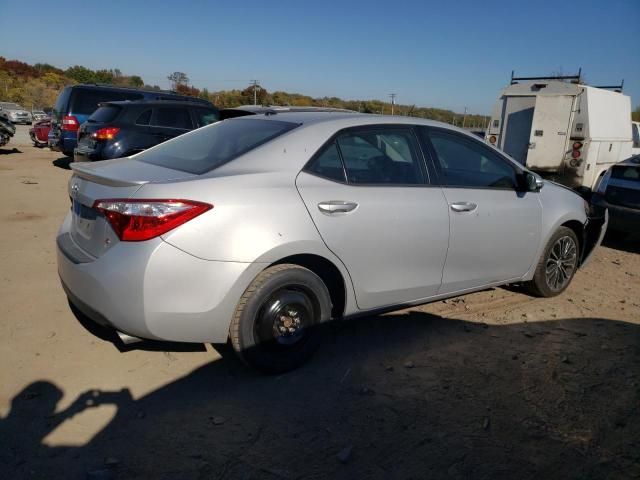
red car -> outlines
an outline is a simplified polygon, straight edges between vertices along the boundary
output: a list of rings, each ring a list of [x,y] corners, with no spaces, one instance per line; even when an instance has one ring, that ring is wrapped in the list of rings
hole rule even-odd
[[[36,122],[29,132],[31,139],[36,147],[46,147],[48,144],[48,135],[51,128],[51,119],[46,119]]]

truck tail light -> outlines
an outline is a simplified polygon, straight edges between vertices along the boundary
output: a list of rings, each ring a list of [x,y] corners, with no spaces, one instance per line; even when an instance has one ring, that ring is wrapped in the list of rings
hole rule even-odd
[[[65,115],[62,121],[62,125],[61,129],[64,131],[75,132],[77,132],[79,128],[79,123],[76,117],[75,116]]]
[[[183,224],[205,212],[213,208],[213,205],[189,200],[165,199],[104,199],[94,201],[93,208],[103,213],[121,241],[142,241],[151,239],[161,235]]]
[[[98,140],[112,140],[119,131],[121,129],[117,127],[104,127],[91,134],[91,138]]]

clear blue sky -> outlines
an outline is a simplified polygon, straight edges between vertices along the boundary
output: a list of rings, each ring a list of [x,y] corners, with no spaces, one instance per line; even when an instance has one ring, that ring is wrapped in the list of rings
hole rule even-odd
[[[625,92],[631,96],[634,107],[640,104],[640,0],[520,0],[356,1],[187,1],[128,2],[115,0],[109,2],[0,0],[0,55],[32,63],[45,62],[62,67],[79,64],[94,68],[118,68],[126,74],[140,74],[147,83],[168,87],[167,75],[173,71],[185,71],[195,86],[214,90],[246,87],[250,79],[259,79],[267,91],[282,90],[317,96],[337,96],[350,99],[387,98],[389,92],[398,93],[398,103],[450,108],[461,112],[466,105],[472,113],[488,113],[500,88],[507,84],[511,70],[523,75],[549,74],[553,71],[575,72],[581,66],[589,84],[610,84],[625,79]]]

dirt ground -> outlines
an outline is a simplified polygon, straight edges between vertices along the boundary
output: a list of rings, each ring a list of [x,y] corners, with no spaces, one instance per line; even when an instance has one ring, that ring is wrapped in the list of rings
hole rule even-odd
[[[503,479],[528,478],[640,478],[640,243],[608,237],[589,266],[579,272],[568,291],[553,299],[534,299],[514,289],[499,288],[407,310],[332,325],[326,342],[309,364],[284,376],[260,376],[240,365],[228,347],[150,343],[122,352],[112,343],[91,333],[71,311],[57,280],[54,236],[70,204],[65,189],[70,173],[59,154],[12,142],[0,150],[0,466],[2,478],[91,478],[224,479],[417,478]]]

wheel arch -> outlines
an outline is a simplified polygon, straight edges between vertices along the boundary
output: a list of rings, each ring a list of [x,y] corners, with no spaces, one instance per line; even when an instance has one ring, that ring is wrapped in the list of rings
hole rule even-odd
[[[584,225],[577,220],[570,220],[565,222],[560,225],[562,227],[566,227],[572,230],[575,234],[578,240],[578,259],[582,258],[582,254],[584,246]]]
[[[347,283],[341,271],[333,262],[322,256],[315,254],[296,254],[281,258],[268,266],[283,264],[295,264],[307,268],[318,276],[325,284],[329,292],[332,304],[332,318],[339,318],[343,316],[345,312],[347,301]]]

